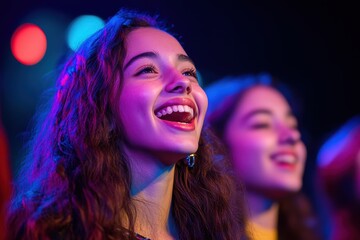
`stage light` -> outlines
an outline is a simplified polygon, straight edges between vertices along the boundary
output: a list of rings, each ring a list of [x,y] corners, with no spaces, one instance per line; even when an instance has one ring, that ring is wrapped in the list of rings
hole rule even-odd
[[[14,57],[21,63],[25,65],[33,65],[38,63],[44,56],[46,51],[47,45],[47,41],[46,36],[42,29],[38,26],[34,24],[30,23],[26,23],[19,26],[15,31],[12,36],[11,41],[11,50]]]
[[[90,15],[82,15],[73,20],[68,29],[67,40],[68,45],[72,50],[76,50],[84,40],[104,26],[104,21],[100,18],[98,16]]]

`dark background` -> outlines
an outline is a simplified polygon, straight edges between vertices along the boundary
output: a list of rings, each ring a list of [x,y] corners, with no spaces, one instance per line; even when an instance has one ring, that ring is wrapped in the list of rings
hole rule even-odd
[[[337,127],[351,117],[360,113],[359,86],[359,25],[360,19],[359,8],[355,6],[355,2],[339,1],[335,2],[315,0],[311,1],[287,1],[275,0],[231,1],[227,0],[215,1],[178,0],[174,1],[138,0],[120,1],[78,1],[74,0],[52,1],[26,1],[12,0],[1,4],[1,70],[1,106],[2,120],[10,140],[12,165],[15,173],[23,153],[22,148],[27,136],[26,132],[31,118],[41,99],[41,93],[55,82],[52,71],[65,48],[64,32],[67,24],[80,14],[94,14],[106,19],[122,7],[133,8],[159,14],[162,19],[173,24],[175,32],[183,36],[182,41],[187,52],[194,60],[202,76],[205,85],[218,78],[228,75],[267,72],[289,85],[296,93],[302,104],[302,113],[301,122],[309,152],[307,171],[305,178],[305,187],[311,190],[312,180],[311,173],[315,164],[315,158],[318,148],[326,136]],[[48,52],[43,61],[34,66],[22,66],[10,54],[10,37],[16,27],[29,19],[39,23],[47,31],[48,43]],[[55,22],[64,24],[59,27]],[[51,12],[44,14],[44,10]]]

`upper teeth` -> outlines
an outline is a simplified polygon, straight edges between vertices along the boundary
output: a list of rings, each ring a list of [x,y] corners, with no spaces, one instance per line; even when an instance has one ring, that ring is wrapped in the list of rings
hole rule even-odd
[[[172,114],[174,112],[187,112],[191,114],[191,118],[195,117],[194,116],[194,112],[193,108],[190,107],[186,105],[171,105],[173,106],[168,106],[160,110],[156,113],[156,116],[159,117],[169,114]]]
[[[273,159],[277,162],[280,162],[287,163],[291,164],[296,162],[296,158],[294,156],[290,155],[280,155],[275,158]]]

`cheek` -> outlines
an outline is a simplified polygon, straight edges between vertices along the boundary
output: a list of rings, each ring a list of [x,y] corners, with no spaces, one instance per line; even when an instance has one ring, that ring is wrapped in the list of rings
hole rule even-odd
[[[198,106],[200,114],[201,114],[203,118],[207,110],[208,106],[208,99],[206,94],[202,88],[198,85],[194,85],[193,88],[193,95],[195,99],[196,103]]]
[[[302,163],[302,164],[303,169],[306,161],[307,154],[307,150],[304,144],[304,142],[303,144],[302,142],[298,144],[296,148],[297,153],[299,157],[300,162]]]
[[[127,129],[129,124],[127,123],[132,120],[130,119],[132,115],[129,111],[135,107],[131,105],[133,102],[130,94],[125,90],[120,96],[117,103],[118,105],[118,115],[120,122],[122,122],[125,128],[126,129]]]
[[[237,141],[233,144],[229,145],[231,146],[231,151],[234,158],[239,159],[244,159],[244,160],[248,159],[252,159],[260,153],[262,148],[261,144],[257,143],[259,142],[252,141],[252,139],[237,139]]]
[[[269,142],[265,139],[259,138],[249,135],[245,135],[240,138],[228,138],[229,143],[230,153],[233,160],[233,163],[237,173],[243,175],[247,173],[251,175],[256,171],[263,167],[264,164],[266,164],[266,158],[269,147]]]
[[[146,123],[150,121],[147,116],[149,111],[149,105],[150,99],[147,92],[143,90],[142,91],[131,88],[124,88],[121,94],[117,103],[118,105],[118,116],[124,127],[126,132],[133,132],[133,131],[137,132],[141,129],[137,129]]]

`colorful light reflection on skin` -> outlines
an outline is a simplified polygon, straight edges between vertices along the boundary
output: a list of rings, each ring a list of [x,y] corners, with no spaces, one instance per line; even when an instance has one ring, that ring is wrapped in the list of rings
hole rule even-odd
[[[157,158],[164,164],[172,164],[192,153],[196,152],[207,107],[207,98],[205,93],[198,83],[195,73],[195,66],[177,40],[170,35],[162,31],[151,28],[141,28],[130,33],[128,37],[127,55],[124,61],[124,75],[122,88],[118,102],[122,103],[118,110],[122,122],[124,126],[129,145],[128,151],[140,152],[146,150],[155,154]],[[181,121],[182,115],[190,115],[189,111],[173,111],[173,106],[182,106],[178,108],[190,108],[193,115],[190,121]],[[158,116],[159,111],[170,107],[168,114]]]
[[[301,139],[300,133],[297,128],[297,123],[296,119],[291,112],[290,106],[282,95],[273,88],[265,86],[256,86],[247,91],[237,106],[233,115],[230,119],[225,130],[224,138],[230,150],[236,172],[250,191],[254,191],[260,194],[268,194],[273,195],[299,191],[302,185],[302,179],[306,155],[306,149]]]

